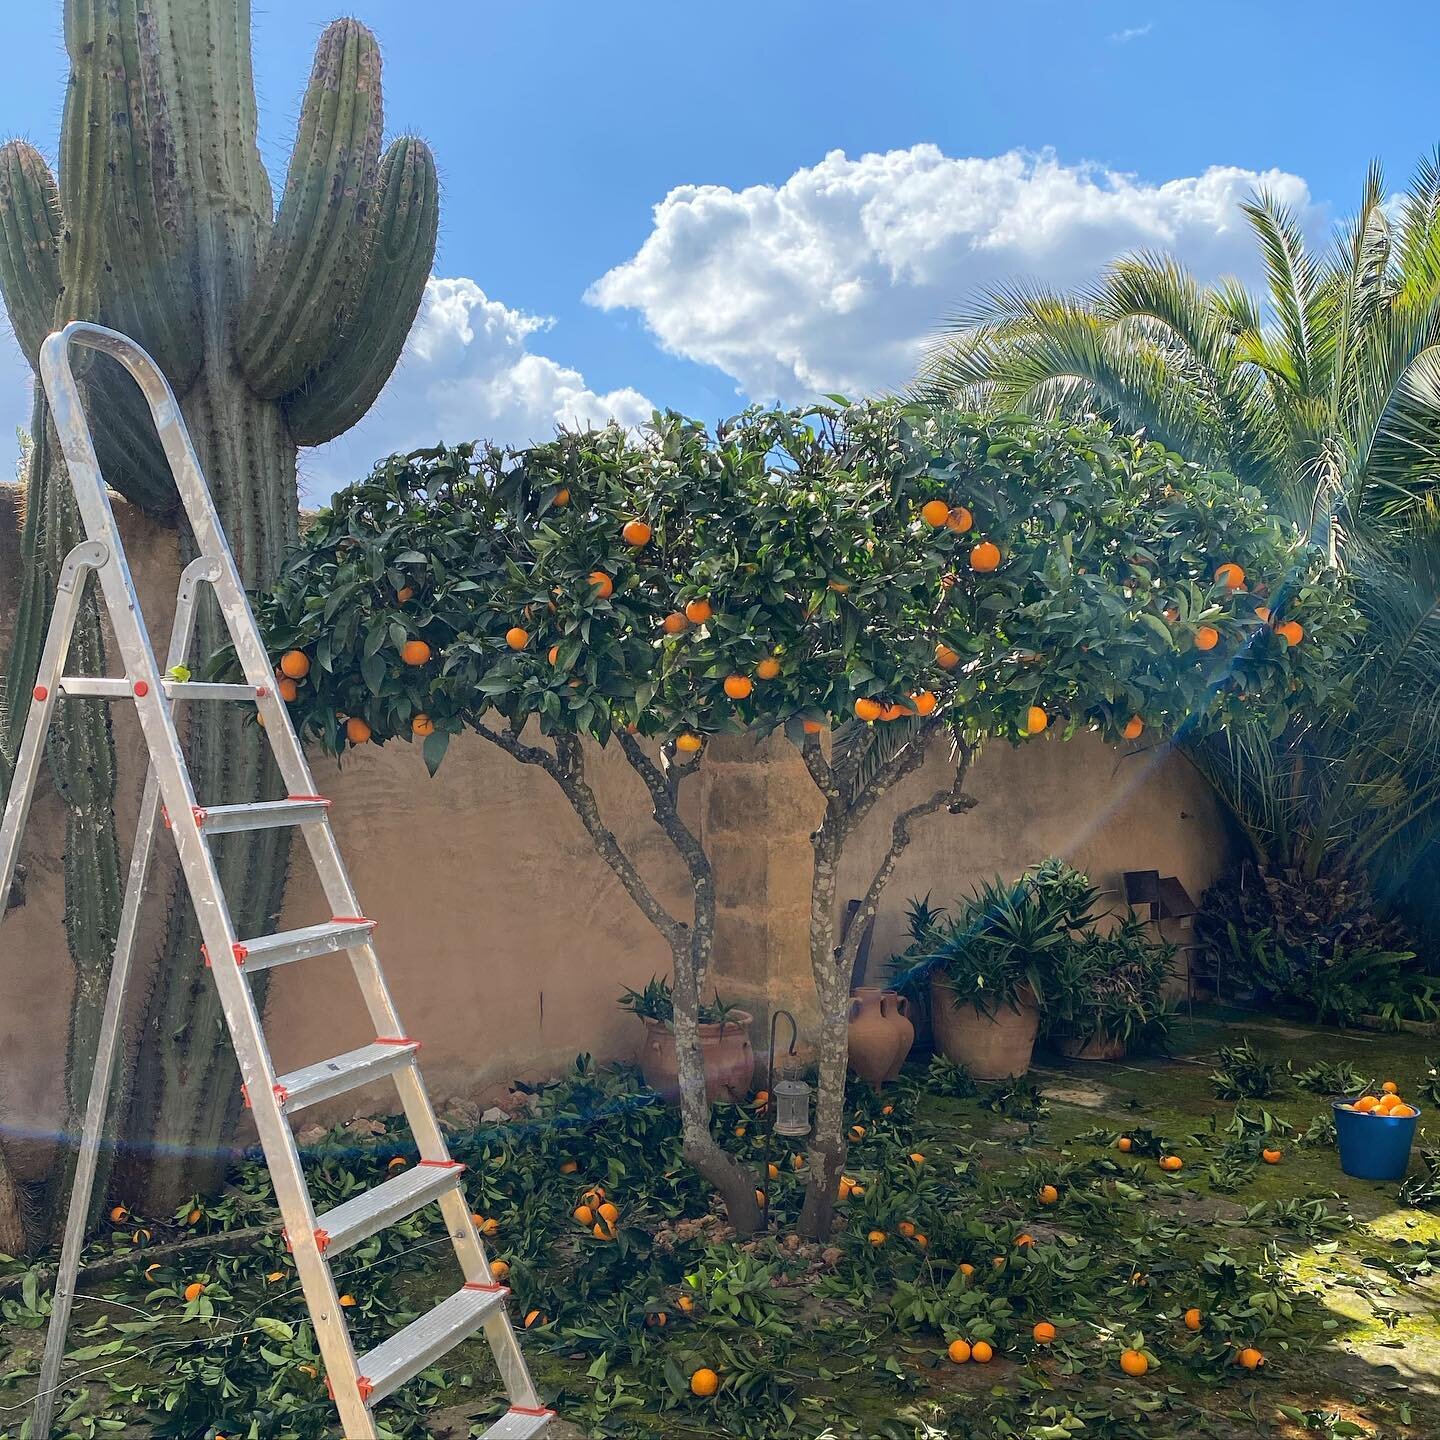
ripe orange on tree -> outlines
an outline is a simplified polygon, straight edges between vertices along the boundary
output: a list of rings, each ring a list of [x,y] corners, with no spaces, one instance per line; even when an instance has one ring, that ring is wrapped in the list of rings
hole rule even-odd
[[[1150,1363],[1146,1355],[1136,1349],[1127,1349],[1122,1352],[1119,1360],[1120,1368],[1128,1375],[1137,1377],[1145,1375],[1150,1367]]]
[[[700,1398],[708,1398],[714,1396],[718,1391],[720,1382],[718,1374],[713,1370],[707,1367],[702,1367],[693,1372],[690,1381],[691,1393]]]
[[[1195,648],[1203,652],[1207,652],[1215,648],[1220,638],[1219,631],[1214,627],[1208,624],[1198,626],[1194,635]]]
[[[772,656],[764,658],[757,664],[756,671],[757,677],[762,680],[768,680],[776,678],[781,672],[781,662],[776,658]]]
[[[686,618],[690,623],[698,625],[703,624],[713,616],[713,608],[707,599],[692,599],[685,607],[684,613]]]
[[[283,675],[293,680],[303,679],[307,676],[311,667],[310,658],[301,650],[291,650],[283,655],[280,661],[279,667]]]
[[[498,1282],[503,1283],[508,1279],[510,1272],[510,1266],[508,1262],[502,1259],[490,1259],[490,1266],[493,1278]]]
[[[723,686],[726,695],[733,700],[740,700],[748,697],[753,689],[753,683],[749,677],[741,674],[731,674],[724,679]]]
[[[581,1203],[573,1212],[573,1218],[581,1225],[588,1228],[594,1225],[596,1217],[594,1211],[590,1205]]]
[[[975,1269],[974,1265],[968,1262],[962,1262],[958,1268],[961,1274],[968,1277],[973,1275]]]
[[[590,572],[587,578],[589,586],[594,593],[593,598],[602,599],[610,598],[614,591],[614,583],[611,577],[600,569]]]
[[[1037,705],[1031,705],[1027,712],[1025,728],[1028,734],[1034,735],[1042,732],[1048,727],[1049,719],[1047,712],[1041,707]]]
[[[413,587],[406,585],[396,591],[396,602],[403,605],[413,598],[414,592]]]
[[[1290,647],[1298,646],[1302,641],[1305,633],[1303,628],[1298,622],[1290,621],[1278,626],[1276,632],[1285,639]]]
[[[573,1174],[577,1172],[579,1168],[578,1162],[572,1159],[567,1159],[560,1164],[559,1169],[559,1173],[566,1175]]]
[[[936,662],[942,669],[949,670],[954,669],[960,662],[961,657],[959,653],[950,647],[942,643],[938,643],[935,648],[935,656]]]
[[[961,1338],[951,1342],[947,1348],[947,1355],[950,1361],[956,1365],[967,1363],[971,1358],[972,1352],[970,1344]]]
[[[870,1231],[867,1236],[868,1243],[873,1247],[878,1248],[884,1245],[888,1238],[885,1231],[876,1229]]]
[[[288,703],[293,703],[298,697],[298,687],[295,681],[287,677],[281,677],[277,684],[277,692],[282,700]]]
[[[859,720],[871,722],[881,719],[884,708],[879,701],[866,697],[862,697],[854,702],[854,713]]]
[[[543,1315],[538,1309],[533,1309],[524,1316],[524,1327],[528,1330],[536,1325],[545,1323]]]
[[[199,1281],[195,1281],[186,1286],[184,1293],[184,1297],[187,1303],[192,1303],[198,1299],[204,1293],[205,1285]]]
[[[939,499],[933,499],[923,504],[920,510],[920,515],[924,523],[934,528],[946,525],[951,508],[947,502]]]
[[[945,522],[950,531],[961,534],[968,532],[973,527],[973,516],[969,509],[963,506],[951,508]]]
[[[1002,559],[999,547],[990,541],[982,541],[971,550],[969,560],[970,568],[977,573],[990,573],[998,569]]]
[[[530,637],[528,631],[520,626],[514,626],[507,630],[505,638],[509,648],[516,651],[524,649],[528,643]]]
[[[907,1220],[899,1223],[897,1227],[898,1232],[905,1238],[913,1238],[917,1232],[917,1225],[912,1221]]]
[[[368,742],[371,738],[372,733],[371,728],[366,721],[358,717],[349,717],[345,723],[345,731],[347,739],[352,745],[358,745]]]
[[[1032,1330],[1032,1335],[1035,1341],[1040,1344],[1048,1344],[1054,1341],[1058,1333],[1056,1327],[1050,1322],[1043,1321],[1035,1324]]]
[[[1265,1358],[1262,1351],[1255,1347],[1245,1347],[1239,1351],[1237,1358],[1238,1363],[1244,1368],[1253,1371],[1257,1369],[1265,1363]]]
[[[930,715],[936,710],[938,703],[937,698],[932,691],[925,690],[912,693],[909,697],[915,713],[919,716],[924,717]]]
[[[702,747],[704,742],[701,736],[689,731],[685,731],[676,737],[675,744],[678,751],[688,754],[697,753]]]
[[[662,622],[662,628],[665,633],[672,636],[681,633],[688,628],[690,622],[687,620],[686,616],[678,612],[671,612],[666,615]]]
[[[926,1156],[920,1152],[911,1152],[908,1157],[912,1164],[919,1166],[923,1165],[926,1161]]]
[[[1130,740],[1137,739],[1144,730],[1144,720],[1138,715],[1133,715],[1127,722],[1122,731],[1123,738]]]
[[[994,1351],[990,1343],[983,1340],[977,1340],[971,1347],[971,1357],[976,1363],[987,1364],[993,1359]]]
[[[1224,585],[1231,590],[1239,589],[1245,582],[1245,572],[1239,564],[1232,562],[1226,562],[1217,567],[1214,576],[1216,582]]]
[[[626,544],[634,548],[639,548],[648,544],[652,536],[651,526],[640,519],[631,519],[622,527],[622,538]]]
[[[431,658],[431,647],[424,641],[420,639],[410,639],[405,642],[401,648],[400,653],[403,663],[409,666],[415,667],[423,665]]]
[[[683,1294],[677,1297],[677,1305],[679,1309],[686,1313],[692,1313],[695,1307],[695,1302],[693,1298]]]

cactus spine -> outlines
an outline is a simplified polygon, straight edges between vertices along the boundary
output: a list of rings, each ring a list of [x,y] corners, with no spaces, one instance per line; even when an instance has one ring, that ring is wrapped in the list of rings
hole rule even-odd
[[[71,63],[58,186],[33,148],[16,141],[0,150],[0,286],[17,337],[31,363],[53,320],[92,316],[131,334],[156,357],[176,389],[247,587],[269,583],[297,529],[296,447],[340,434],[363,415],[395,366],[432,264],[440,206],[434,160],[424,142],[404,137],[381,159],[383,116],[378,45],[359,21],[337,20],[321,35],[279,216],[258,152],[248,0],[65,0],[66,33]],[[145,1168],[146,1203],[158,1210],[217,1180],[239,1093],[213,989],[203,977],[193,916],[170,875],[171,906],[133,1079],[131,1130],[155,1144],[160,1161]],[[51,757],[73,817],[67,855],[67,922],[72,952],[87,955],[103,988],[120,886],[112,815],[113,750],[101,715],[69,754]],[[27,521],[37,539],[6,683],[12,706],[0,747],[17,744],[57,562],[74,536],[64,523],[69,491],[38,413]],[[98,453],[109,484],[152,514],[172,511],[176,498],[139,395],[108,361],[95,361],[84,375]],[[234,804],[276,792],[255,728],[221,706],[192,707],[189,760],[202,799]],[[281,902],[286,854],[281,831],[226,838],[216,859],[240,933],[270,929]],[[68,1072],[83,1091],[100,995],[78,988]],[[224,630],[208,603],[199,616],[197,654],[217,648]]]

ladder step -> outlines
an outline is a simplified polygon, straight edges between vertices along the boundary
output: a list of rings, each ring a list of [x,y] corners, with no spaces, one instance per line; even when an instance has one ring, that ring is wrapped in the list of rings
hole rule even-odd
[[[421,1372],[483,1326],[486,1320],[502,1307],[509,1292],[504,1286],[478,1287],[466,1286],[374,1349],[357,1359],[362,1393],[372,1405]]]
[[[407,1038],[376,1042],[325,1061],[321,1061],[279,1077],[276,1083],[283,1106],[291,1113],[315,1103],[356,1089],[372,1080],[389,1075],[409,1064],[419,1049],[419,1042]]]
[[[517,1408],[509,1411],[483,1433],[479,1440],[529,1440],[542,1434],[556,1413],[547,1409],[533,1410]]]
[[[330,802],[320,796],[292,796],[278,801],[197,807],[196,819],[207,834],[257,830],[318,822],[326,817]]]
[[[242,700],[254,702],[258,695],[257,687],[241,684],[205,682],[185,682],[166,680],[161,683],[167,695],[173,700]],[[94,697],[111,699],[132,698],[137,695],[137,684],[124,677],[95,677],[73,676],[63,678],[56,683],[59,692],[69,697]],[[138,693],[143,694],[148,685],[142,681]]]
[[[368,944],[376,922],[360,917],[337,917],[330,922],[241,941],[238,958],[247,971],[255,971],[318,956],[347,950],[355,946]]]
[[[411,1215],[459,1185],[465,1166],[458,1161],[427,1163],[423,1162],[322,1214],[317,1217],[317,1237],[327,1258]]]

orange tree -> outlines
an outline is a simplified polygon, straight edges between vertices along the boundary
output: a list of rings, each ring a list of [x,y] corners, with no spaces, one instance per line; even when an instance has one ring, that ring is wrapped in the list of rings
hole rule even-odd
[[[1224,725],[1283,729],[1297,707],[1344,702],[1329,692],[1330,657],[1352,639],[1355,617],[1323,558],[1234,478],[1189,466],[1163,448],[1092,425],[1052,424],[879,404],[746,413],[710,433],[670,414],[637,439],[617,429],[571,434],[523,451],[434,450],[387,462],[323,513],[264,608],[274,650],[303,649],[314,662],[293,703],[302,725],[332,747],[398,737],[420,741],[433,772],[453,734],[469,729],[553,777],[628,892],[672,947],[686,1155],[719,1189],[740,1229],[756,1222],[749,1181],[710,1138],[695,1020],[713,941],[714,879],[702,845],[680,814],[678,786],[701,765],[707,735],[784,730],[816,783],[821,820],[813,835],[810,958],[820,1003],[819,1098],[802,1232],[825,1234],[842,1166],[849,982],[859,941],[919,817],[976,803],[965,787],[976,751],[988,739],[1022,743],[1046,728],[1145,742]],[[620,744],[695,885],[692,918],[670,915],[605,823],[585,778],[585,740]],[[943,731],[954,764],[944,785],[900,808],[846,940],[837,944],[837,873],[848,842],[887,793],[916,772]]]

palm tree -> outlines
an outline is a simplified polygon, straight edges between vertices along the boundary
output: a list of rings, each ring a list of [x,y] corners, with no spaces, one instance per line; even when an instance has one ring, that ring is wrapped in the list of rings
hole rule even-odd
[[[1440,156],[1439,151],[1420,165],[1407,195],[1388,203],[1378,165],[1369,170],[1358,212],[1323,255],[1306,244],[1297,216],[1263,192],[1243,207],[1260,250],[1266,293],[1258,297],[1233,278],[1204,286],[1170,255],[1143,254],[1116,261],[1094,284],[1069,294],[1022,285],[988,292],[931,347],[915,383],[923,397],[1039,414],[1099,413],[1126,430],[1140,429],[1200,465],[1233,471],[1329,545],[1369,626],[1324,715],[1300,717],[1278,737],[1228,736],[1189,749],[1268,863],[1312,877],[1327,867],[1364,868],[1392,879],[1410,872],[1440,829],[1440,508]]]

